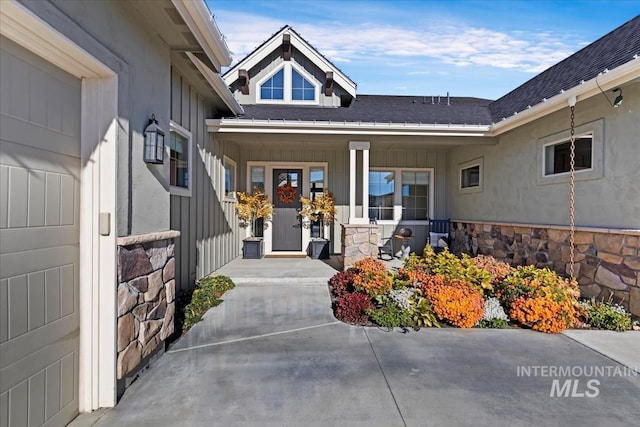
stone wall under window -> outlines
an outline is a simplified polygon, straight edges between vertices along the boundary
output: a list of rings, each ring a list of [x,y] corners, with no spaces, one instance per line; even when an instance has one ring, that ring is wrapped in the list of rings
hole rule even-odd
[[[136,242],[128,237],[119,239],[118,254],[118,308],[117,331],[117,378],[122,379],[129,373],[136,370],[143,361],[155,351],[174,330],[175,296],[175,278],[174,238],[169,238],[158,240]],[[174,236],[165,232],[154,237]],[[136,243],[124,244],[132,241]]]
[[[634,314],[640,317],[640,231],[578,228],[575,233],[575,276],[578,280],[582,296],[606,300],[612,295],[615,302],[620,302]],[[480,254],[493,256],[514,266],[525,265],[535,265],[539,267],[547,267],[565,275],[569,274],[570,247],[568,227],[476,222],[452,222],[452,251],[457,254],[466,253],[472,255]]]

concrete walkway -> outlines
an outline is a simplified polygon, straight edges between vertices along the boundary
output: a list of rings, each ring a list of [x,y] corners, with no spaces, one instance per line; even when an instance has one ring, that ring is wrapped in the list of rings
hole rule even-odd
[[[201,426],[602,426],[634,426],[640,418],[640,375],[627,368],[640,366],[640,332],[617,334],[574,330],[564,335],[548,335],[527,330],[429,329],[408,333],[350,326],[339,322],[332,315],[326,281],[336,270],[319,260],[255,260],[256,266],[234,262],[219,272],[229,274],[238,286],[224,296],[224,303],[212,310],[129,388],[116,408],[80,416],[72,425]],[[550,371],[569,367],[574,372],[568,377],[557,377]],[[571,381],[560,397],[550,397],[555,384],[558,392],[567,379]],[[294,263],[307,273],[289,269]],[[605,374],[591,372],[597,367],[606,370]]]

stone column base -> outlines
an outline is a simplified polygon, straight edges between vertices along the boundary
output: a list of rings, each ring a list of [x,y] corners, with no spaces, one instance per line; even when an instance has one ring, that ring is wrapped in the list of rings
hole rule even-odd
[[[342,224],[341,238],[342,246],[342,250],[341,257],[343,270],[350,268],[356,261],[372,256],[376,257],[378,253],[378,226],[374,224]]]

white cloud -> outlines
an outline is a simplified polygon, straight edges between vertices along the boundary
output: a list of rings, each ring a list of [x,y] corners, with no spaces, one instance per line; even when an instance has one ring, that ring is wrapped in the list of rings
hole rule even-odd
[[[432,64],[442,63],[461,67],[474,66],[486,66],[531,73],[537,73],[567,57],[575,50],[576,40],[572,43],[564,37],[545,31],[533,32],[520,30],[507,33],[484,28],[452,25],[427,27],[417,30],[411,30],[395,26],[367,24],[346,25],[338,22],[325,22],[317,25],[306,23],[292,24],[295,30],[323,54],[337,65],[348,62],[373,63],[387,67],[410,59],[414,68],[418,62],[427,60]],[[227,43],[234,54],[235,61],[240,60],[288,22],[246,13],[226,12],[218,20],[218,24],[225,34]],[[411,72],[408,74],[419,74],[425,72]]]

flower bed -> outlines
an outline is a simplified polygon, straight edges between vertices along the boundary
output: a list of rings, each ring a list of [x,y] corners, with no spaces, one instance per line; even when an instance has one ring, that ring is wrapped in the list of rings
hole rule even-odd
[[[472,258],[464,255],[460,259],[446,250],[436,255],[428,245],[422,257],[412,254],[396,273],[387,270],[383,261],[370,257],[356,262],[353,267],[332,277],[329,282],[335,315],[339,320],[356,325],[375,325],[390,329],[395,327],[418,329],[422,327],[438,327],[442,324],[463,328],[477,327],[490,328],[502,328],[512,325],[549,333],[558,333],[572,327],[596,327],[605,329],[630,330],[634,325],[622,308],[609,302],[578,302],[579,290],[576,282],[547,269],[538,269],[532,266],[514,268],[491,257],[483,256]]]

